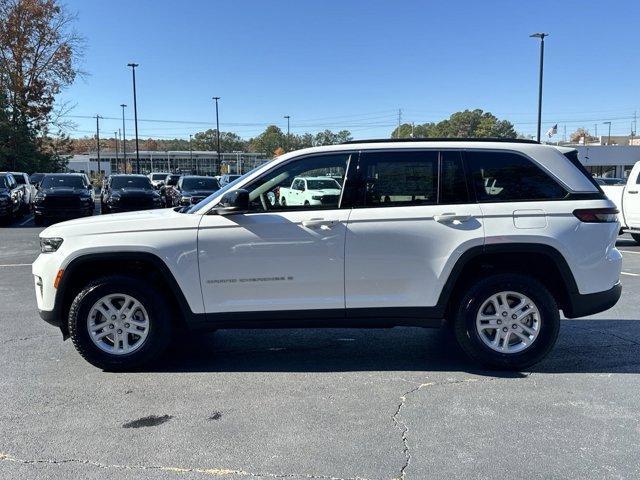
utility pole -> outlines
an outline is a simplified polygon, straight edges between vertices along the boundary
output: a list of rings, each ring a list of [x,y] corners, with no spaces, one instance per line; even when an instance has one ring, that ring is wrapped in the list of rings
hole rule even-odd
[[[120,143],[121,143],[122,139],[121,141],[121,130],[119,127],[118,132],[118,138],[117,142]],[[117,166],[119,170],[120,167],[121,166]]]
[[[598,138],[598,131],[597,124],[594,124],[595,130],[595,137]]]
[[[538,105],[537,135],[537,141],[540,142],[541,136],[542,95],[543,83],[544,50],[544,38],[550,34],[544,33],[535,33],[529,36],[535,38],[540,38],[540,55],[539,78]]]
[[[398,111],[398,126],[397,131],[396,138],[400,138],[400,130],[402,119],[402,112],[400,108]]]
[[[563,141],[566,142],[567,140],[566,127],[566,123],[564,126],[563,137]]]
[[[414,134],[415,122],[412,122],[411,125],[411,138],[414,138]]]
[[[193,135],[191,133],[189,136],[189,142],[190,160],[191,168],[193,169],[194,166],[193,161],[192,141],[192,139]],[[196,166],[195,172],[196,176],[198,174],[197,169],[197,167]]]
[[[97,143],[97,170],[98,178],[101,178],[100,155],[100,146],[99,125],[99,118],[103,118],[96,114],[96,137]]]
[[[119,140],[118,132],[116,131],[114,132],[115,142],[115,151],[116,159],[115,170],[117,173],[119,162],[119,153],[118,138]]]
[[[212,98],[215,100],[216,120],[217,143],[217,152],[218,164],[218,168],[220,168],[221,164],[220,141],[220,133],[219,120],[218,101],[219,101],[221,97],[216,96]],[[214,175],[217,173],[215,168],[214,170]]]
[[[135,133],[136,155],[136,173],[140,173],[139,143],[138,134],[137,106],[136,84],[135,69],[139,64],[134,63],[130,63],[126,65],[132,68],[133,87],[134,105],[134,113]]]
[[[290,116],[288,115],[286,115],[282,118],[285,118],[287,121],[287,129],[286,146],[286,150],[289,151],[290,137]]]
[[[121,104],[122,112],[122,128],[123,150],[123,157],[124,169],[123,173],[127,173],[127,167],[126,144],[126,140],[125,117],[125,110],[126,104]]]
[[[605,121],[607,122],[603,122],[603,124],[608,125],[608,136],[607,145],[609,146],[611,143],[611,121]]]

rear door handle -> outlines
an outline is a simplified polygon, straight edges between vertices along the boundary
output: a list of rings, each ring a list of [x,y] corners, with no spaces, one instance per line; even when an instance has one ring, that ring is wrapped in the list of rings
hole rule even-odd
[[[629,194],[636,194],[639,192],[637,191],[628,191]]]
[[[474,216],[467,214],[463,214],[459,215],[455,213],[445,213],[434,216],[434,220],[440,223],[450,223],[457,222],[462,223],[471,220]]]
[[[314,229],[320,229],[327,230],[333,227],[337,222],[336,220],[313,219],[302,221],[302,225],[307,228]]]

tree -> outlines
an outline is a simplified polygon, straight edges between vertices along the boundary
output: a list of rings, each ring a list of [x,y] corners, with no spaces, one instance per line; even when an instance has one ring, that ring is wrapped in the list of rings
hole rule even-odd
[[[194,135],[192,147],[195,150],[202,150],[217,151],[217,129],[209,129],[203,132],[199,132]],[[244,151],[247,146],[247,142],[233,132],[226,132],[220,131],[220,148],[221,152]],[[187,141],[186,149],[188,149],[188,143]]]
[[[47,139],[57,120],[53,114],[54,101],[60,91],[71,84],[79,73],[77,62],[82,53],[83,39],[70,29],[75,18],[70,15],[54,0],[0,0],[0,87],[3,91],[5,115],[8,120],[10,135],[9,145],[2,149],[3,154],[0,158],[0,168],[26,170],[59,168],[59,158],[46,148]]]
[[[466,110],[452,114],[450,118],[437,123],[428,123],[413,126],[414,137],[419,138],[439,137],[448,138],[452,137],[471,138],[517,138],[517,133],[514,128],[513,124],[505,120],[500,120],[495,116],[489,112],[485,112],[479,108],[474,110]],[[404,138],[411,137],[412,125],[408,124],[403,124],[392,132],[392,138]]]
[[[282,148],[283,150],[286,143],[286,136],[279,127],[270,124],[263,133],[254,138],[249,140],[249,147],[251,151],[262,153],[269,157],[273,156],[278,148]]]
[[[598,141],[598,138],[591,135],[587,129],[581,127],[577,129],[577,130],[570,134],[570,141],[576,143],[583,141],[583,143],[586,136],[587,142],[594,142]]]

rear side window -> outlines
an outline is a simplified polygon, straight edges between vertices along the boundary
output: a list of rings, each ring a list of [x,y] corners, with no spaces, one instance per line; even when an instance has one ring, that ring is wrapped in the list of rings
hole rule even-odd
[[[480,151],[471,151],[464,154],[466,158],[477,200],[483,202],[532,201],[565,199],[567,193],[563,187],[530,160],[520,155],[508,152]]]
[[[469,202],[469,197],[463,164],[460,152],[452,151],[443,151],[440,155],[440,173],[439,204],[461,204]]]
[[[363,155],[364,193],[364,207],[372,207],[422,205],[431,205],[437,202],[438,151],[413,151],[409,152],[389,151],[387,152],[368,152]]]

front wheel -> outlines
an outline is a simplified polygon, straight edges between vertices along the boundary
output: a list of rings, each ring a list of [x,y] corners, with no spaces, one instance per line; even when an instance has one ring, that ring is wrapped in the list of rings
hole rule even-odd
[[[68,321],[69,330],[74,346],[83,358],[98,368],[111,371],[124,371],[136,369],[157,359],[167,346],[170,338],[171,330],[170,311],[166,301],[154,288],[141,279],[129,276],[119,275],[100,278],[86,285],[75,298],[70,309]]]
[[[640,234],[636,234],[632,233],[631,235],[633,239],[636,243],[640,244]]]
[[[458,342],[468,356],[484,365],[494,368],[512,370],[522,370],[542,360],[549,352],[556,342],[560,323],[559,310],[554,298],[546,288],[533,278],[515,274],[501,274],[488,277],[476,282],[462,298],[455,318],[454,327]]]

